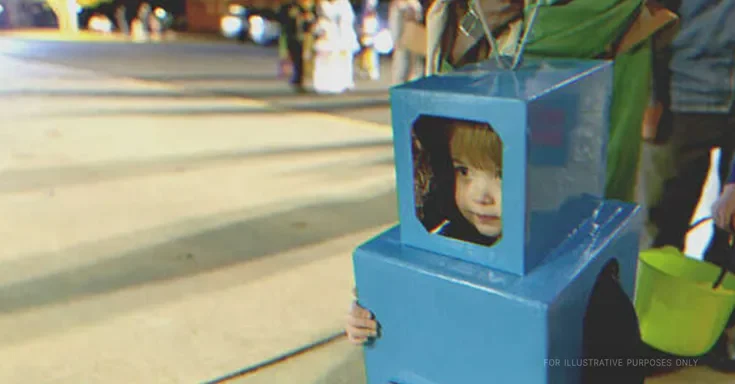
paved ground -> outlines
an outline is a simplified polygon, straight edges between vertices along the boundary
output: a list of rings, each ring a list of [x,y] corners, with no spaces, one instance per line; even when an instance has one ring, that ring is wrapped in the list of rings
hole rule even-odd
[[[297,95],[292,92],[284,80],[276,77],[277,51],[271,47],[263,47],[207,40],[179,40],[180,44],[131,44],[119,39],[96,41],[92,44],[52,39],[49,35],[36,32],[33,36],[40,35],[45,39],[19,39],[17,35],[0,35],[0,53],[27,60],[57,64],[86,69],[115,76],[124,76],[154,82],[162,82],[187,91],[174,93],[177,98],[203,99],[240,98],[265,101],[270,104],[294,110],[318,111],[359,120],[389,125],[388,93],[389,69],[387,61],[383,63],[383,79],[377,82],[361,81],[356,91],[346,94],[332,96],[311,94]],[[238,109],[219,109],[216,113],[244,114]],[[135,97],[129,93],[97,95],[101,97]],[[189,114],[202,113],[198,109],[179,112]],[[58,90],[54,95],[65,96],[64,92]]]
[[[273,50],[228,44],[193,42],[148,45],[106,41],[84,44],[65,42],[52,38],[0,39],[0,212],[4,219],[0,224],[0,328],[13,331],[0,333],[0,383],[191,383],[230,377],[229,383],[358,384],[364,382],[360,351],[341,338],[259,369],[248,369],[339,333],[352,285],[350,251],[358,244],[396,221],[391,140],[385,84],[361,82],[357,94],[338,97],[292,95],[274,75]],[[651,384],[730,383],[735,379],[700,367],[647,381]]]
[[[0,78],[0,174],[0,241],[4,246],[0,258],[0,328],[14,330],[0,334],[0,382],[120,383],[201,382],[248,366],[338,332],[352,291],[350,250],[395,221],[391,135],[387,126],[308,111],[289,111],[271,103],[235,96],[202,97],[174,84],[139,80],[3,57]],[[44,44],[28,47],[34,53],[45,49]]]

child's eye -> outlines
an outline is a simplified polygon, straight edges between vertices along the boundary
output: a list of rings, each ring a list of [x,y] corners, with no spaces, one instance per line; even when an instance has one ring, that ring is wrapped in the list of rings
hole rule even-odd
[[[454,166],[455,173],[465,176],[467,176],[469,172],[468,167],[460,165],[455,165],[457,166]]]

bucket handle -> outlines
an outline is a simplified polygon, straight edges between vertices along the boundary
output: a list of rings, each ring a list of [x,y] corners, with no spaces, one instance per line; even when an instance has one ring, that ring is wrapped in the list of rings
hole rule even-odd
[[[717,278],[713,284],[712,289],[716,289],[719,288],[727,274],[728,271],[726,266],[723,265]],[[735,244],[733,239],[733,235],[735,232],[735,227],[733,227],[733,223],[731,223],[729,242],[731,253],[731,258],[735,260],[735,252],[732,251],[735,250]],[[714,219],[711,217],[706,217],[696,221],[688,227],[687,233],[688,233],[697,228],[704,223]],[[716,227],[715,230],[719,230]]]
[[[722,266],[718,277],[713,284],[712,289],[717,289],[722,283],[728,271],[726,267]]]

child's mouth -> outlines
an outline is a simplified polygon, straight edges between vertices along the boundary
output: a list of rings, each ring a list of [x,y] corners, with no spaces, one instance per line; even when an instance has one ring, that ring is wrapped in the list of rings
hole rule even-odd
[[[483,224],[492,224],[497,223],[500,219],[500,217],[496,215],[489,215],[475,214],[476,217],[479,222]]]

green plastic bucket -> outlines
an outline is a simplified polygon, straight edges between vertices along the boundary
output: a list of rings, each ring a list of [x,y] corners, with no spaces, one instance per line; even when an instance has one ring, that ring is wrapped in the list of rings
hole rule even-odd
[[[636,282],[635,305],[639,320],[642,339],[649,345],[661,351],[681,356],[701,356],[712,348],[722,333],[735,305],[735,276],[727,272],[717,288],[712,287],[718,278],[722,278],[723,269],[711,263],[687,257],[673,246],[642,251],[639,258]]]

